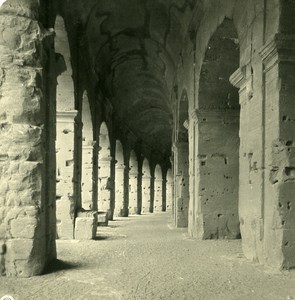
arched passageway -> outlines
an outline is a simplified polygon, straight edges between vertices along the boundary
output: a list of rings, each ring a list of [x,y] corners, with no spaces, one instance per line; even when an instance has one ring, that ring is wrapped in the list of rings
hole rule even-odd
[[[74,188],[74,179],[75,163],[74,159],[75,137],[75,118],[78,113],[75,106],[74,87],[72,76],[71,60],[70,53],[69,44],[64,22],[61,16],[56,16],[55,29],[56,34],[55,45],[55,50],[58,54],[58,60],[57,62],[60,67],[60,74],[57,78],[56,99],[57,106],[56,117],[56,155],[57,169],[56,200],[57,234],[57,237],[63,239],[73,239],[73,234],[75,211]]]
[[[239,97],[238,90],[229,83],[230,76],[239,66],[239,47],[237,33],[232,20],[225,18],[211,38],[207,47],[201,70],[199,83],[198,108],[195,112],[196,124],[196,138],[198,142],[196,153],[198,160],[196,181],[195,210],[191,213],[195,214],[195,228],[190,229],[199,237],[204,239],[221,238],[236,238],[240,237],[238,205],[239,195],[238,189],[239,185]]]
[[[130,150],[134,148],[139,155],[138,198],[137,211],[150,212],[165,208],[167,196],[165,175],[160,187],[160,176],[156,166],[160,163],[165,174],[173,145],[174,207],[175,224],[180,227],[188,226],[189,235],[202,239],[238,238],[241,230],[243,252],[247,258],[278,268],[291,268],[295,267],[294,244],[294,130],[294,20],[295,10],[294,1],[273,0],[257,1],[182,1],[133,1],[132,5],[127,5],[127,1],[102,1],[98,3],[75,1],[22,1],[8,0],[0,4],[0,260],[0,273],[10,276],[29,276],[41,273],[47,262],[56,257],[55,239],[92,239],[96,234],[95,212],[88,209],[97,209],[97,191],[98,165],[94,167],[92,179],[90,165],[98,161],[98,151],[91,157],[91,142],[96,136],[95,150],[99,149],[98,125],[105,119],[109,127],[111,147],[110,173],[101,177],[108,178],[102,191],[108,191],[104,201],[112,219],[115,195],[116,199],[116,216],[128,216],[128,208],[135,210],[134,204],[129,206],[128,174]],[[187,186],[190,190],[189,209],[187,214]],[[91,107],[86,104],[86,91]],[[186,168],[189,153],[189,172]],[[91,117],[94,125],[92,134]]]

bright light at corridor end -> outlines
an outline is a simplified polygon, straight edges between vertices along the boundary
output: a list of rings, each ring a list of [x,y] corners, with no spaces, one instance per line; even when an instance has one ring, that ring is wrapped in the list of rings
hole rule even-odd
[[[8,0],[0,0],[0,8],[4,3]]]

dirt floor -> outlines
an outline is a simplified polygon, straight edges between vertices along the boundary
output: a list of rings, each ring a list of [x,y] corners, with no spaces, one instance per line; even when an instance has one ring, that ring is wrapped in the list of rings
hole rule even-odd
[[[110,227],[98,227],[98,239],[91,241],[57,241],[58,263],[54,264],[46,275],[25,279],[0,277],[0,297],[6,294],[12,295],[16,300],[31,299],[94,299],[99,300],[110,299],[114,300],[121,299],[215,299],[295,299],[295,271],[276,272],[246,260],[241,253],[241,241],[198,241],[190,239],[187,235],[185,229],[174,229],[171,225],[171,220],[168,213],[159,213],[152,215],[134,216],[119,219],[110,223]]]

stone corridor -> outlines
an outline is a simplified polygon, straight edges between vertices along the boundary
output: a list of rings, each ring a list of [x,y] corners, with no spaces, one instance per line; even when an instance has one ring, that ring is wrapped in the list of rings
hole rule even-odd
[[[105,299],[294,299],[295,231],[295,0],[0,0],[0,292],[13,294],[17,299]]]
[[[17,300],[65,299],[70,300],[83,299],[92,300],[117,300],[121,299],[132,300],[156,299],[171,300],[185,299],[190,300],[207,299],[240,300],[280,300],[295,299],[295,273],[286,271],[278,272],[249,262],[243,257],[240,240],[223,240],[197,241],[190,238],[184,229],[173,229],[170,213],[158,213],[119,219],[110,222],[109,227],[98,227],[96,240],[88,241],[57,241],[57,251],[60,262],[50,269],[51,273],[28,279],[0,277],[0,295],[10,294]]]

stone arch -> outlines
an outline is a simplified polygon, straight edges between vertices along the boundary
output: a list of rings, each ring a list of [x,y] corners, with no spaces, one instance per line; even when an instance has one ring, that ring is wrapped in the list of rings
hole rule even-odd
[[[111,183],[111,163],[112,159],[110,149],[110,144],[109,131],[106,122],[102,122],[100,126],[99,135],[99,143],[100,151],[99,149],[98,170],[99,183],[98,192],[98,210],[107,212],[109,219],[111,216],[111,188],[112,190]]]
[[[137,156],[134,150],[132,150],[130,154],[129,167],[129,214],[136,214],[138,211],[138,161]]]
[[[193,234],[203,239],[218,238],[236,238],[240,236],[238,209],[239,163],[239,101],[238,90],[230,84],[229,77],[239,66],[239,48],[237,32],[231,19],[225,18],[211,37],[204,57],[199,80],[198,103],[198,108],[194,113],[196,138],[197,142],[196,157],[198,163],[196,167],[195,198],[190,210],[195,219],[190,223]]]
[[[162,193],[163,183],[162,169],[161,167],[158,163],[155,168],[154,177],[154,183],[155,181],[154,188],[154,197],[153,212],[158,212],[163,211],[163,191]]]
[[[63,239],[73,239],[73,232],[76,204],[74,200],[74,187],[73,183],[74,179],[75,163],[74,159],[75,137],[75,118],[77,115],[77,110],[75,110],[74,85],[72,78],[72,73],[70,51],[68,38],[64,22],[62,17],[58,15],[55,22],[55,30],[56,34],[55,43],[55,50],[57,54],[57,67],[59,76],[57,77],[56,100],[57,105],[56,120],[56,143],[57,173],[56,213],[57,219],[57,237]]]

